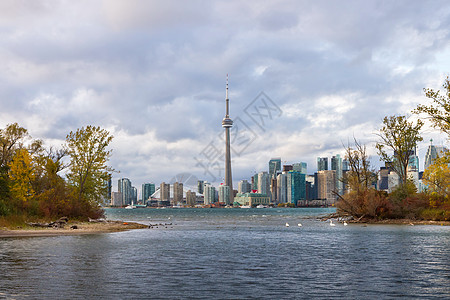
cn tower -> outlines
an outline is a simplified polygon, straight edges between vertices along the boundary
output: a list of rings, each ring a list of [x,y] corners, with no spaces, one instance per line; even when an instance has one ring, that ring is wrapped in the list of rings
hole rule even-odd
[[[230,193],[230,204],[234,204],[234,197],[232,179],[231,161],[230,142],[230,129],[233,125],[233,121],[229,117],[229,109],[228,86],[228,75],[227,73],[226,90],[226,113],[225,117],[222,122],[222,127],[225,128],[225,183],[224,185],[229,187]]]

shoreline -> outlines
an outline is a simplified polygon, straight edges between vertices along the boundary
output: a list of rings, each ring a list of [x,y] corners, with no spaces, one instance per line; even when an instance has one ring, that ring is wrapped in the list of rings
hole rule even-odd
[[[357,221],[355,220],[351,220],[347,222],[350,224],[360,224],[381,225],[407,225],[411,226],[418,225],[425,225],[446,226],[450,226],[450,221],[444,221],[422,220],[400,219],[385,219],[381,220],[371,219],[366,219],[364,220]]]
[[[340,224],[345,221],[350,224],[359,224],[382,225],[407,225],[411,226],[418,225],[425,225],[446,226],[450,226],[450,221],[445,221],[423,220],[417,220],[404,218],[400,219],[380,219],[382,220],[368,218],[356,219],[348,219],[353,217],[339,215],[336,213],[320,217],[318,218],[322,221],[327,221],[330,219],[337,219]]]
[[[14,229],[0,228],[0,238],[29,237],[39,237],[62,236],[84,235],[120,232],[136,229],[141,229],[148,228],[148,226],[143,224],[133,222],[113,221],[108,221],[104,222],[70,222],[63,228],[36,228],[30,227]],[[78,229],[71,229],[70,227],[76,225]]]

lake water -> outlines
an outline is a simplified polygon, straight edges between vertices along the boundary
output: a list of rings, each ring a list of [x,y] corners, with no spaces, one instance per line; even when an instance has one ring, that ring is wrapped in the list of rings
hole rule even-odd
[[[327,222],[320,222],[315,217],[333,212],[333,209],[272,209],[107,209],[107,218],[151,224],[169,224],[155,228],[116,233],[74,236],[20,238],[0,238],[0,298],[15,299],[272,299],[450,299],[450,228],[445,226],[355,225],[344,226],[340,223],[333,227]]]

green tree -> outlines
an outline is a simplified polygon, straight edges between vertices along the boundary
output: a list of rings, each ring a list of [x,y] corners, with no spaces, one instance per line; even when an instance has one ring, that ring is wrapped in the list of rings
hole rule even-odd
[[[416,124],[407,120],[406,116],[390,116],[384,118],[382,127],[377,134],[380,139],[381,140],[375,144],[382,161],[391,163],[391,169],[399,175],[401,186],[406,186],[408,179],[407,172],[411,151],[414,150],[418,142],[424,140],[420,135],[420,131],[423,125],[422,121],[418,120]],[[392,154],[388,154],[388,150]]]
[[[16,123],[7,125],[5,129],[0,129],[0,215],[4,215],[9,214],[12,210],[10,199],[10,180],[8,174],[11,162],[16,152],[16,150],[21,148],[25,139],[28,135],[27,130]]]
[[[24,128],[19,126],[17,123],[7,125],[6,129],[0,129],[0,167],[7,167],[9,163],[12,159],[15,154],[15,150],[23,147],[23,142],[26,137],[28,137],[28,131]]]
[[[104,196],[106,192],[106,187],[105,183],[111,176],[112,169],[106,165],[110,157],[112,150],[107,150],[108,145],[112,141],[113,137],[109,132],[99,127],[89,126],[79,129],[75,132],[71,132],[67,135],[66,140],[68,150],[68,154],[71,159],[67,176],[69,183],[76,188],[78,200],[79,202],[86,201],[93,205],[98,204]]]
[[[445,133],[450,137],[450,81],[448,75],[444,82],[443,86],[445,90],[443,96],[438,89],[436,92],[432,89],[424,89],[425,95],[428,98],[432,99],[432,104],[428,106],[420,104],[413,112],[418,114],[423,113],[427,114],[432,123],[434,127],[440,130]]]

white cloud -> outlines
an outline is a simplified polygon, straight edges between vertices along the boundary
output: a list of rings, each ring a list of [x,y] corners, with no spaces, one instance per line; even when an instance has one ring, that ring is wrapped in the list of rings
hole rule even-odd
[[[267,2],[253,1],[109,1],[48,2],[41,1],[1,1],[0,6],[0,111],[0,127],[16,121],[28,128],[33,137],[45,139],[51,144],[62,142],[69,131],[90,124],[103,126],[114,134],[112,165],[139,186],[144,181],[158,182],[172,178],[175,173],[191,172],[200,178],[206,175],[193,158],[223,131],[220,124],[224,114],[225,76],[230,73],[230,95],[232,118],[246,117],[244,110],[260,91],[265,91],[284,113],[263,131],[249,121],[259,138],[239,157],[234,157],[234,179],[238,180],[267,167],[267,161],[273,156],[280,156],[287,161],[308,161],[310,171],[314,170],[316,156],[339,154],[343,143],[354,137],[373,144],[374,132],[385,115],[409,113],[417,104],[426,102],[422,87],[440,88],[445,74],[449,72],[448,50],[450,30],[450,5],[445,1],[437,2],[438,10],[421,1],[378,2],[288,1]]]

